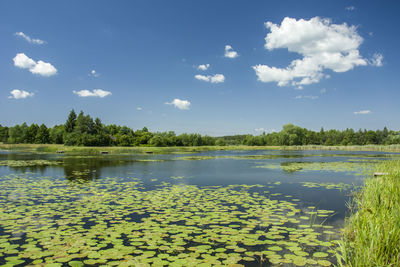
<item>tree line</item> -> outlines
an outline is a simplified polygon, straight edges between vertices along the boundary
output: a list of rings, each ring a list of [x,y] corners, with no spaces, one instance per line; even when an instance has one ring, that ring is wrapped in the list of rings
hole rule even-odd
[[[285,124],[280,132],[266,133],[259,135],[237,135],[217,137],[213,137],[206,135],[184,133],[177,136],[174,131],[164,132],[150,132],[146,127],[135,131],[126,126],[120,126],[113,124],[107,125],[103,124],[99,118],[94,119],[89,115],[85,115],[82,111],[77,115],[73,109],[64,124],[48,127],[43,124],[39,125],[35,124],[28,125],[24,123],[12,127],[0,126],[0,142],[15,144],[25,143],[30,144],[62,144],[72,146],[190,146],[236,145],[269,146],[314,145],[361,145],[374,144],[379,145],[396,144],[400,144],[400,131],[387,130],[386,126],[383,130],[361,130],[356,131],[352,129],[340,130],[327,130],[313,131],[291,124]]]

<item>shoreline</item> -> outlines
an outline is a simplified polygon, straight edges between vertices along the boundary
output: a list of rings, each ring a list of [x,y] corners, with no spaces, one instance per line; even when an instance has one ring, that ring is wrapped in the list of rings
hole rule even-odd
[[[339,243],[339,247],[337,251],[338,266],[399,266],[400,262],[400,167],[400,160],[385,162],[378,166],[376,170],[386,175],[374,177],[371,176],[366,178],[364,186],[357,193],[350,206],[350,215],[346,218],[342,240]]]
[[[110,146],[104,147],[64,146],[66,145],[48,144],[0,144],[0,150],[40,153],[65,153],[70,154],[76,153],[99,154],[156,154],[191,153],[195,153],[207,151],[224,151],[247,150],[305,150],[344,151],[355,151],[388,152],[400,152],[400,145],[375,145],[353,146],[327,146],[317,145],[295,146],[248,146],[244,145],[230,146],[197,146],[153,147],[149,146],[129,147]]]

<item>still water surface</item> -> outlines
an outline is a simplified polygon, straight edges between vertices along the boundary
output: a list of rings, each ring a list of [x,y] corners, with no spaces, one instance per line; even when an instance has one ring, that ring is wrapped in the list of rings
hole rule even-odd
[[[0,151],[0,265],[19,266],[33,265],[42,266],[55,266],[144,265],[207,266],[237,264],[248,266],[328,266],[335,261],[334,253],[335,241],[340,238],[339,231],[348,212],[346,204],[350,201],[351,192],[363,183],[364,175],[368,173],[376,162],[399,156],[394,154],[373,152],[313,151],[217,151],[192,154],[144,155],[106,155],[98,156],[19,153]]]

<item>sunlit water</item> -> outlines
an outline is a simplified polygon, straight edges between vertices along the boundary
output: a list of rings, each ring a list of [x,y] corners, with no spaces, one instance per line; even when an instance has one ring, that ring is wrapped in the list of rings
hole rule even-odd
[[[363,183],[364,176],[370,172],[375,162],[398,156],[394,154],[363,152],[301,151],[218,151],[193,154],[145,155],[105,155],[101,156],[12,153],[1,151],[0,159],[0,264],[24,266],[29,265],[70,266],[105,265],[126,266],[145,265],[205,266],[239,264],[247,266],[328,266],[335,262],[334,249],[348,211],[346,204],[351,201],[351,192]]]

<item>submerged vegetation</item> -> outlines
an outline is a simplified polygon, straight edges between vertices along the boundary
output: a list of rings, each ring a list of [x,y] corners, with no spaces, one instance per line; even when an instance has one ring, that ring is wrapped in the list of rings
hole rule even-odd
[[[378,166],[376,170],[386,175],[370,178],[365,181],[365,185],[354,199],[353,213],[346,223],[343,240],[340,243],[340,248],[338,256],[338,262],[340,266],[362,267],[377,266],[400,266],[400,161],[387,161]]]
[[[25,123],[10,127],[0,126],[0,142],[14,144],[63,144],[69,146],[136,146],[170,147],[179,146],[215,146],[236,145],[259,146],[301,146],[305,145],[328,146],[343,146],[386,145],[400,144],[400,132],[389,130],[386,127],[382,130],[359,130],[347,129],[342,131],[334,130],[325,131],[322,127],[320,131],[313,131],[290,124],[284,125],[282,131],[259,135],[241,135],[214,137],[205,135],[184,133],[177,136],[174,131],[152,133],[146,127],[135,131],[126,126],[118,126],[114,124],[104,125],[99,118],[94,119],[82,112],[77,115],[73,109],[64,124],[55,126],[51,128],[44,125],[33,124],[29,126]],[[299,147],[296,149],[305,149]]]

